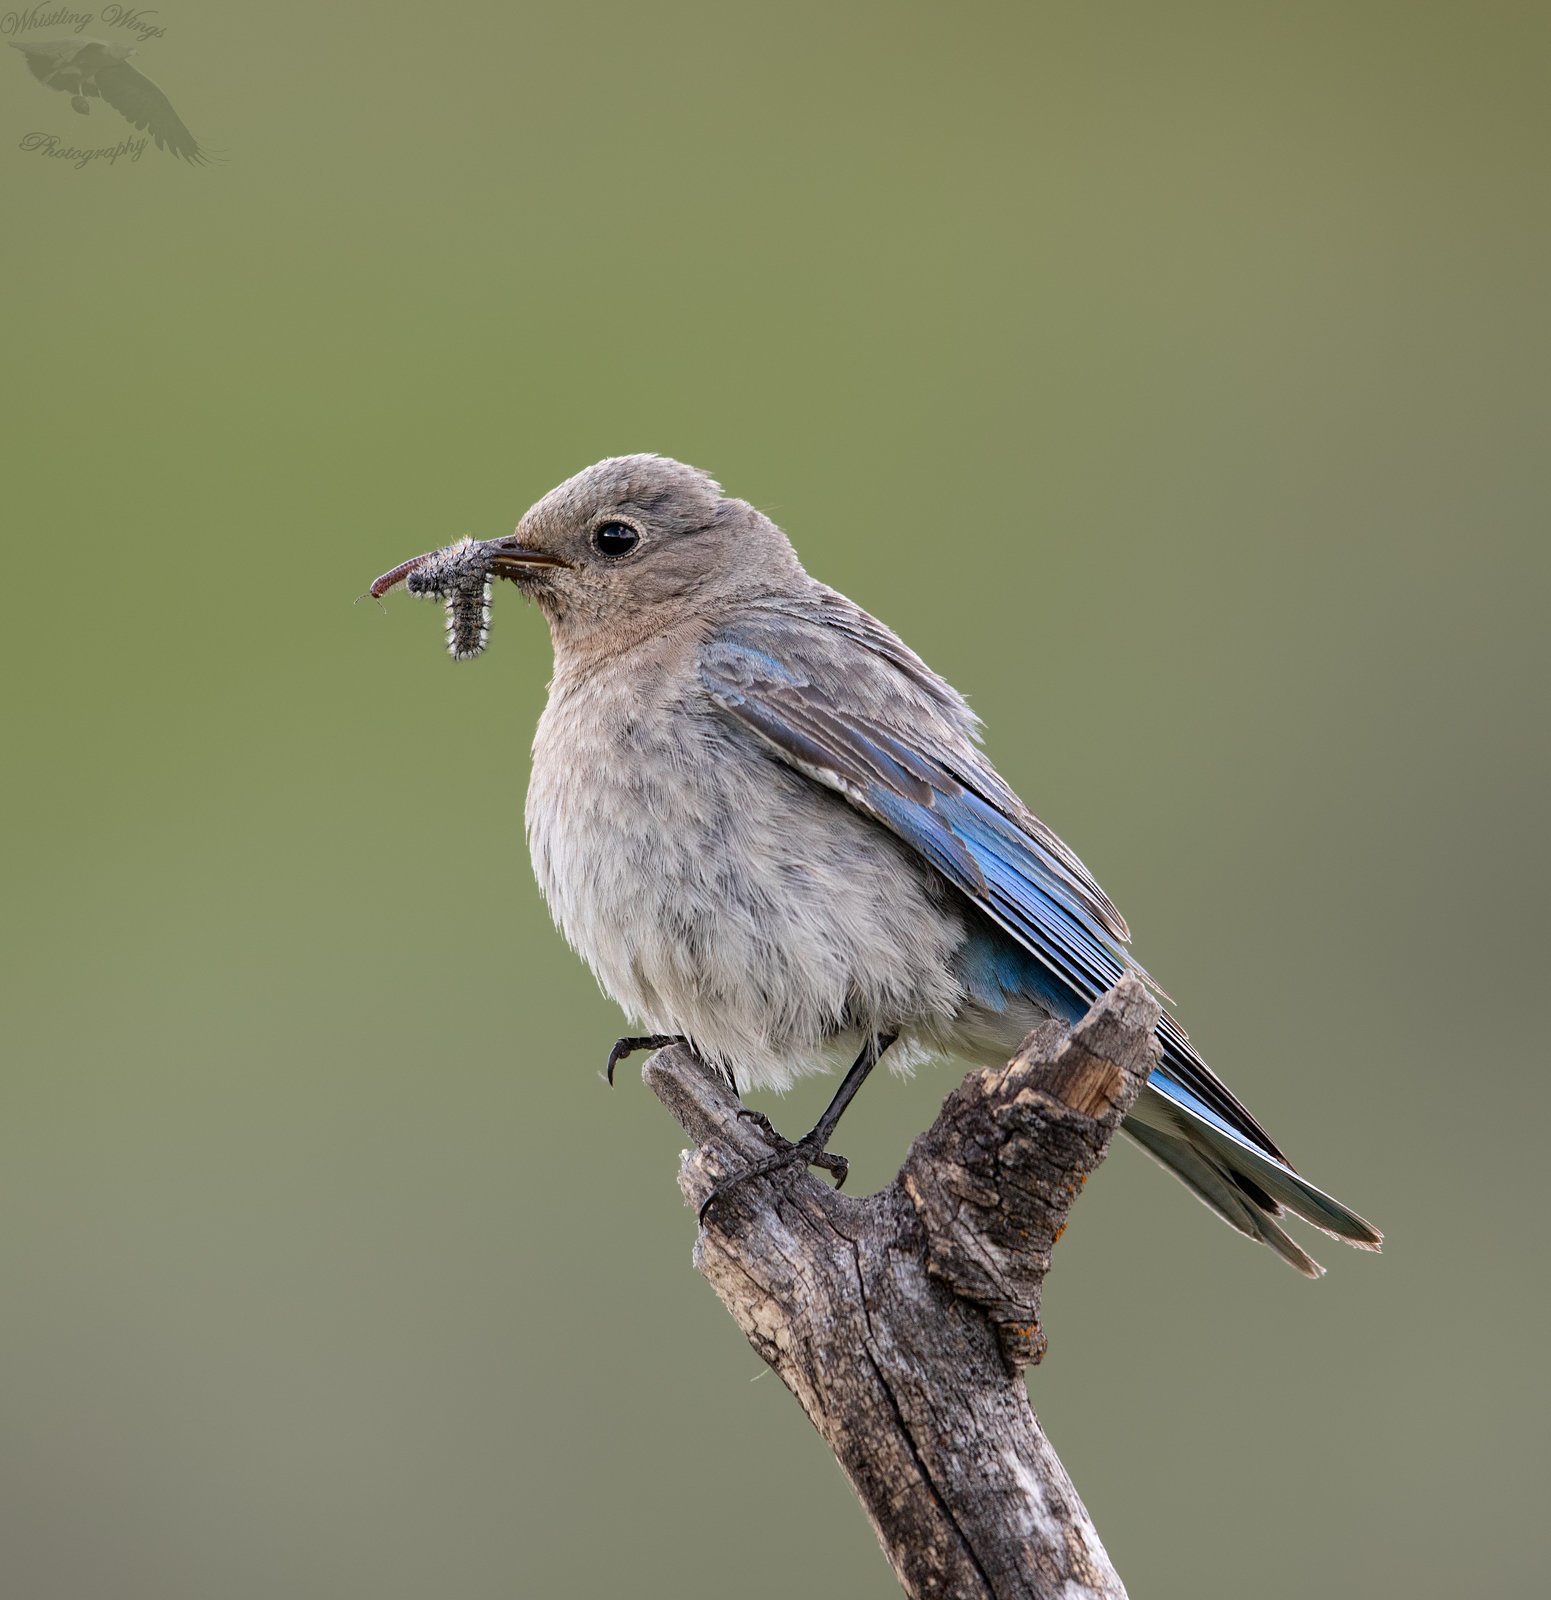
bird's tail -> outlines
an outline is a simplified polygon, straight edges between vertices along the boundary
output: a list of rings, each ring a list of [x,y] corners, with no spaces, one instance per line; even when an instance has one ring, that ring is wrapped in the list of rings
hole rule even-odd
[[[1370,1223],[1304,1179],[1269,1141],[1251,1140],[1246,1129],[1238,1129],[1170,1075],[1167,1043],[1164,1066],[1156,1069],[1123,1126],[1130,1135],[1235,1229],[1270,1246],[1281,1258],[1309,1277],[1319,1277],[1324,1270],[1287,1234],[1278,1221],[1288,1210],[1329,1234],[1359,1248],[1378,1250],[1383,1236]]]

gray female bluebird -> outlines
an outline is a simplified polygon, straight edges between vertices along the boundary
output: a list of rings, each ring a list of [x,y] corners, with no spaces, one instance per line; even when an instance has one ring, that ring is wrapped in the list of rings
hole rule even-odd
[[[960,695],[871,614],[807,574],[780,528],[698,470],[650,454],[603,460],[558,487],[527,511],[511,537],[479,545],[480,572],[512,581],[544,611],[553,641],[555,672],[535,740],[525,819],[537,881],[561,931],[645,1036],[621,1040],[613,1055],[681,1037],[741,1087],[785,1088],[798,1076],[854,1062],[818,1126],[721,1187],[796,1160],[845,1171],[825,1147],[846,1104],[883,1054],[901,1071],[940,1055],[1000,1066],[1042,1019],[1074,1022],[1134,964],[1125,921],[1077,856],[1024,805],[979,749],[979,722]],[[1379,1231],[1305,1180],[1165,1013],[1159,1025],[1161,1058],[1125,1130],[1225,1220],[1312,1277],[1322,1270],[1277,1222],[1288,1210],[1347,1243],[1377,1249]],[[384,576],[374,593],[409,573],[411,589],[445,596],[424,557]],[[484,645],[477,594],[471,649]]]

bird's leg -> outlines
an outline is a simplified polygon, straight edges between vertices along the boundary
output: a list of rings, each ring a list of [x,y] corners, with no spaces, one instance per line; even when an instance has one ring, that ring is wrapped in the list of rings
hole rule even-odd
[[[628,1036],[618,1039],[609,1052],[606,1069],[607,1082],[612,1087],[617,1064],[631,1054],[639,1051],[663,1049],[669,1046],[687,1044],[687,1040],[681,1036],[655,1034],[644,1036]]]
[[[848,1173],[848,1162],[845,1157],[828,1152],[826,1146],[844,1112],[872,1070],[895,1039],[896,1035],[870,1035],[817,1124],[796,1142],[789,1142],[776,1135],[768,1120],[758,1113],[747,1113],[781,1144],[776,1153],[720,1180],[713,1188],[699,1209],[699,1219],[703,1224],[712,1204],[748,1180],[799,1163],[822,1168],[835,1176],[837,1188],[842,1187]]]

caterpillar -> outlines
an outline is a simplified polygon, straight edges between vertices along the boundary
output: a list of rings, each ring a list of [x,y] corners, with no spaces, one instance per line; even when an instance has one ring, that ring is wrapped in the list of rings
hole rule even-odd
[[[444,603],[448,650],[455,660],[471,660],[483,652],[489,636],[491,586],[489,552],[492,541],[476,541],[467,536],[449,546],[408,560],[378,577],[368,591],[376,599],[403,581],[408,592],[419,597],[440,599]]]

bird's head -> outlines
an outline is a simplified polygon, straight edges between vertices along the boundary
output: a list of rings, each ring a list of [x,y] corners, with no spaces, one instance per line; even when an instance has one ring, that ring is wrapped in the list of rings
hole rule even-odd
[[[717,483],[700,470],[654,454],[605,459],[567,480],[537,502],[518,522],[512,546],[492,557],[492,573],[515,582],[545,610],[556,646],[605,645],[612,639],[656,633],[678,622],[713,613],[735,599],[781,589],[801,571],[788,540],[776,526],[746,502],[724,497]]]

